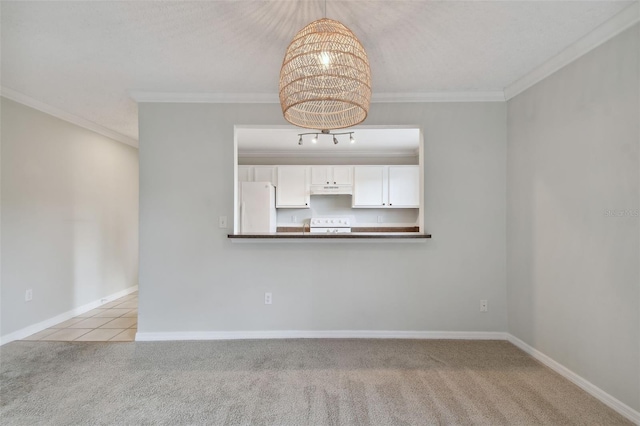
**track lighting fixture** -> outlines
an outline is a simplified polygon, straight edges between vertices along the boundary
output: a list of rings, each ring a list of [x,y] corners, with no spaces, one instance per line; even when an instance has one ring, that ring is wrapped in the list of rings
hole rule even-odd
[[[328,135],[332,136],[333,142],[335,146],[340,142],[336,136],[349,135],[350,143],[355,143],[355,139],[353,135],[354,132],[349,132],[331,133],[333,132],[323,130],[321,133],[304,133],[298,134],[299,138],[298,145],[303,145],[303,136],[309,135],[313,135],[311,141],[314,145],[318,142],[318,138],[320,134],[324,135]]]

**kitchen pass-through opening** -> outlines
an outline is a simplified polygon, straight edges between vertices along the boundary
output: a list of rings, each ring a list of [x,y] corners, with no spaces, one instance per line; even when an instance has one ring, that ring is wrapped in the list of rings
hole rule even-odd
[[[234,127],[234,211],[233,234],[328,233],[395,233],[424,232],[424,150],[423,131],[417,126],[359,126],[337,132],[345,135],[330,135],[290,126],[257,126],[243,125]]]

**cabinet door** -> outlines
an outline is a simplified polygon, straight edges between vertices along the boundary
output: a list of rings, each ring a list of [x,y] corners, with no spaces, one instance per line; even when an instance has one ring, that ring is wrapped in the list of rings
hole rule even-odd
[[[332,183],[339,185],[352,185],[352,174],[353,166],[332,166]]]
[[[388,174],[389,190],[388,188],[389,200],[389,207],[418,208],[420,202],[419,193],[420,189],[419,174],[419,166],[389,166]]]
[[[253,166],[240,166],[239,164],[238,169],[238,181],[241,182],[249,182],[253,181]]]
[[[272,166],[254,166],[254,182],[269,182],[276,186],[276,167]]]
[[[308,172],[309,168],[306,166],[277,166],[277,177],[278,187],[276,193],[276,207],[281,208],[309,208],[310,189],[309,186]]]
[[[316,185],[323,185],[331,183],[329,174],[330,168],[327,166],[311,166],[311,184]]]
[[[386,170],[385,166],[354,166],[354,183],[352,201],[352,207],[379,207],[386,206]]]

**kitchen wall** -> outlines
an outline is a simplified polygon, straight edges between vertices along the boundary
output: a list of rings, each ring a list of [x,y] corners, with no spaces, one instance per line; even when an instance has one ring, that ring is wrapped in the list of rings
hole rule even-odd
[[[557,72],[508,102],[508,202],[507,227],[509,332],[636,410],[640,410],[640,230],[638,213],[640,192],[639,178],[640,66],[640,26],[636,25]]]
[[[418,214],[420,209],[413,208],[401,209],[387,208],[389,209],[352,208],[352,195],[311,195],[309,209],[297,209],[283,208],[277,209],[277,220],[278,226],[300,226],[304,223],[308,226],[310,217],[349,217],[353,226],[387,226],[392,225],[419,226]]]
[[[138,261],[138,153],[136,149],[12,101],[1,98],[1,226],[2,230],[1,307],[1,332],[2,336],[46,320],[137,284]],[[33,301],[25,302],[26,289],[33,289]]]
[[[277,209],[277,226],[301,226],[308,223],[311,217],[349,217],[352,221],[352,226],[385,226],[400,225],[404,226],[419,225],[418,209],[352,209],[352,195],[311,195],[310,209]],[[402,156],[348,157],[344,156],[324,157],[238,157],[238,165],[419,165],[419,156]]]
[[[393,330],[506,331],[506,217],[506,103],[472,103],[409,103],[373,104],[366,124],[421,126],[425,135],[425,225],[434,238],[423,243],[233,243],[226,237],[233,227],[218,229],[218,216],[233,217],[234,125],[285,125],[278,104],[196,104],[144,103],[139,105],[140,135],[140,287],[139,332],[224,331],[249,330]],[[489,313],[479,313],[479,299],[489,299]],[[273,305],[264,305],[264,292],[273,292]]]
[[[279,158],[249,157],[238,157],[238,165],[419,165],[419,160],[417,156],[378,157],[359,157],[355,158],[349,157],[283,157]]]

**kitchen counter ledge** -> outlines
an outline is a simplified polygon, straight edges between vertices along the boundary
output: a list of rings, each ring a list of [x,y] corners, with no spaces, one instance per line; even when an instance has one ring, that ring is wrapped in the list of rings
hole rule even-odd
[[[369,241],[373,240],[392,241],[422,241],[432,238],[430,234],[414,232],[357,232],[337,234],[316,234],[297,232],[277,232],[279,233],[237,234],[229,234],[228,238],[235,242],[240,241],[302,241],[306,240],[311,241],[329,241],[333,240],[348,241]]]

